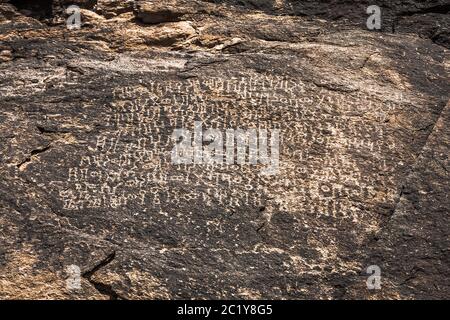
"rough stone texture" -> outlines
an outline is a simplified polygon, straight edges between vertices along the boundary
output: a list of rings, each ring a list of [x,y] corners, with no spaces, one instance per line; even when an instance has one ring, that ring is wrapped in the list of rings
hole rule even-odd
[[[76,1],[82,8],[83,28],[70,31],[65,28],[64,8],[69,1],[1,1],[0,10],[0,298],[97,299],[259,298],[278,299],[430,299],[449,298],[449,127],[450,117],[448,63],[449,30],[448,1],[379,1],[385,18],[382,33],[364,30],[367,2],[335,1],[98,1]],[[262,175],[262,165],[173,165],[170,160],[174,128],[193,128],[195,121],[202,121],[204,129],[259,128],[281,131],[279,174],[270,176]],[[366,267],[377,264],[382,270],[382,290],[368,291]],[[70,264],[81,268],[81,289],[74,290],[66,285]]]

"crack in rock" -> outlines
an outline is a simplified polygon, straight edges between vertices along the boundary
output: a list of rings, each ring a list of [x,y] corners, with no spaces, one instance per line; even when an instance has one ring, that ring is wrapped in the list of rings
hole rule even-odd
[[[95,273],[112,262],[115,259],[116,253],[114,250],[112,253],[108,255],[105,259],[102,260],[89,270],[83,273],[82,276],[90,282],[96,289],[98,291],[102,294],[109,296],[110,300],[127,300],[118,294],[112,287],[112,286],[93,279],[92,278]]]
[[[30,156],[26,158],[21,162],[16,165],[19,170],[22,171],[25,169],[26,165],[32,162],[33,157],[34,157],[49,150],[51,147],[51,145],[49,145],[43,148],[32,150]]]

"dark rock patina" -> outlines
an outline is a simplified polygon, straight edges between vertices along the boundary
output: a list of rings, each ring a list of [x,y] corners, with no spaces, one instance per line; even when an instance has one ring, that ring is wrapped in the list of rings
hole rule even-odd
[[[367,2],[329,1],[183,1],[112,1],[18,1],[0,2],[0,298],[101,299],[257,298],[274,299],[449,298],[449,152],[448,1],[379,1],[385,16],[381,32],[365,30]],[[170,158],[175,142],[171,137],[175,128],[193,129],[195,121],[202,121],[204,129],[280,129],[280,163],[277,175],[263,175],[261,165],[173,165]],[[78,30],[66,30],[64,6],[75,3],[82,7],[83,27]],[[366,268],[372,264],[381,267],[382,290],[368,290]],[[81,290],[67,287],[67,268],[72,265],[81,268]]]

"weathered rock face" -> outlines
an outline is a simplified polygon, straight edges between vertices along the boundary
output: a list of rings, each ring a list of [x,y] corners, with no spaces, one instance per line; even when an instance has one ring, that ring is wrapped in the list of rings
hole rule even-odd
[[[0,2],[0,298],[101,299],[254,298],[304,299],[309,298],[449,298],[449,144],[448,11],[445,1],[416,1],[380,2],[392,24],[383,25],[383,32],[365,31],[365,2],[356,5],[343,1],[277,1],[129,1],[76,1],[83,8],[81,30],[66,30],[64,11],[67,1],[33,1],[33,7],[25,1]],[[229,129],[256,130],[260,156],[267,149],[271,162],[237,163],[233,156],[229,163],[204,163],[212,144],[225,153],[238,150],[227,140]],[[183,128],[197,134],[203,129],[202,156],[192,163],[173,164],[173,150],[181,142],[174,138],[174,130]],[[381,290],[368,290],[366,269],[373,264],[381,269]]]

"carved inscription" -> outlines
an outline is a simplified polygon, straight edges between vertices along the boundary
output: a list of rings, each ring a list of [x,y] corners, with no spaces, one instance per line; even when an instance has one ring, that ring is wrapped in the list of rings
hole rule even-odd
[[[66,186],[59,194],[66,210],[79,210],[93,208],[117,209],[126,206],[157,209],[163,212],[174,206],[195,202],[206,208],[220,208],[230,212],[242,206],[256,207],[268,202],[284,210],[327,217],[357,219],[365,213],[360,204],[368,200],[389,202],[394,200],[388,191],[394,189],[394,182],[389,176],[390,167],[385,164],[395,152],[395,142],[385,131],[384,120],[400,106],[399,97],[379,100],[379,106],[369,105],[364,102],[377,100],[356,92],[348,93],[327,90],[314,85],[282,77],[260,76],[223,79],[215,78],[177,80],[160,82],[153,81],[137,86],[118,88],[113,92],[113,102],[105,106],[104,129],[89,145],[88,149],[75,166],[68,168]],[[247,166],[232,161],[210,162],[200,166],[181,162],[175,165],[171,160],[171,153],[177,143],[173,138],[173,130],[184,129],[194,132],[196,123],[201,123],[206,127],[224,132],[228,129],[259,130],[280,130],[279,173],[270,177],[261,173],[263,165]]]

